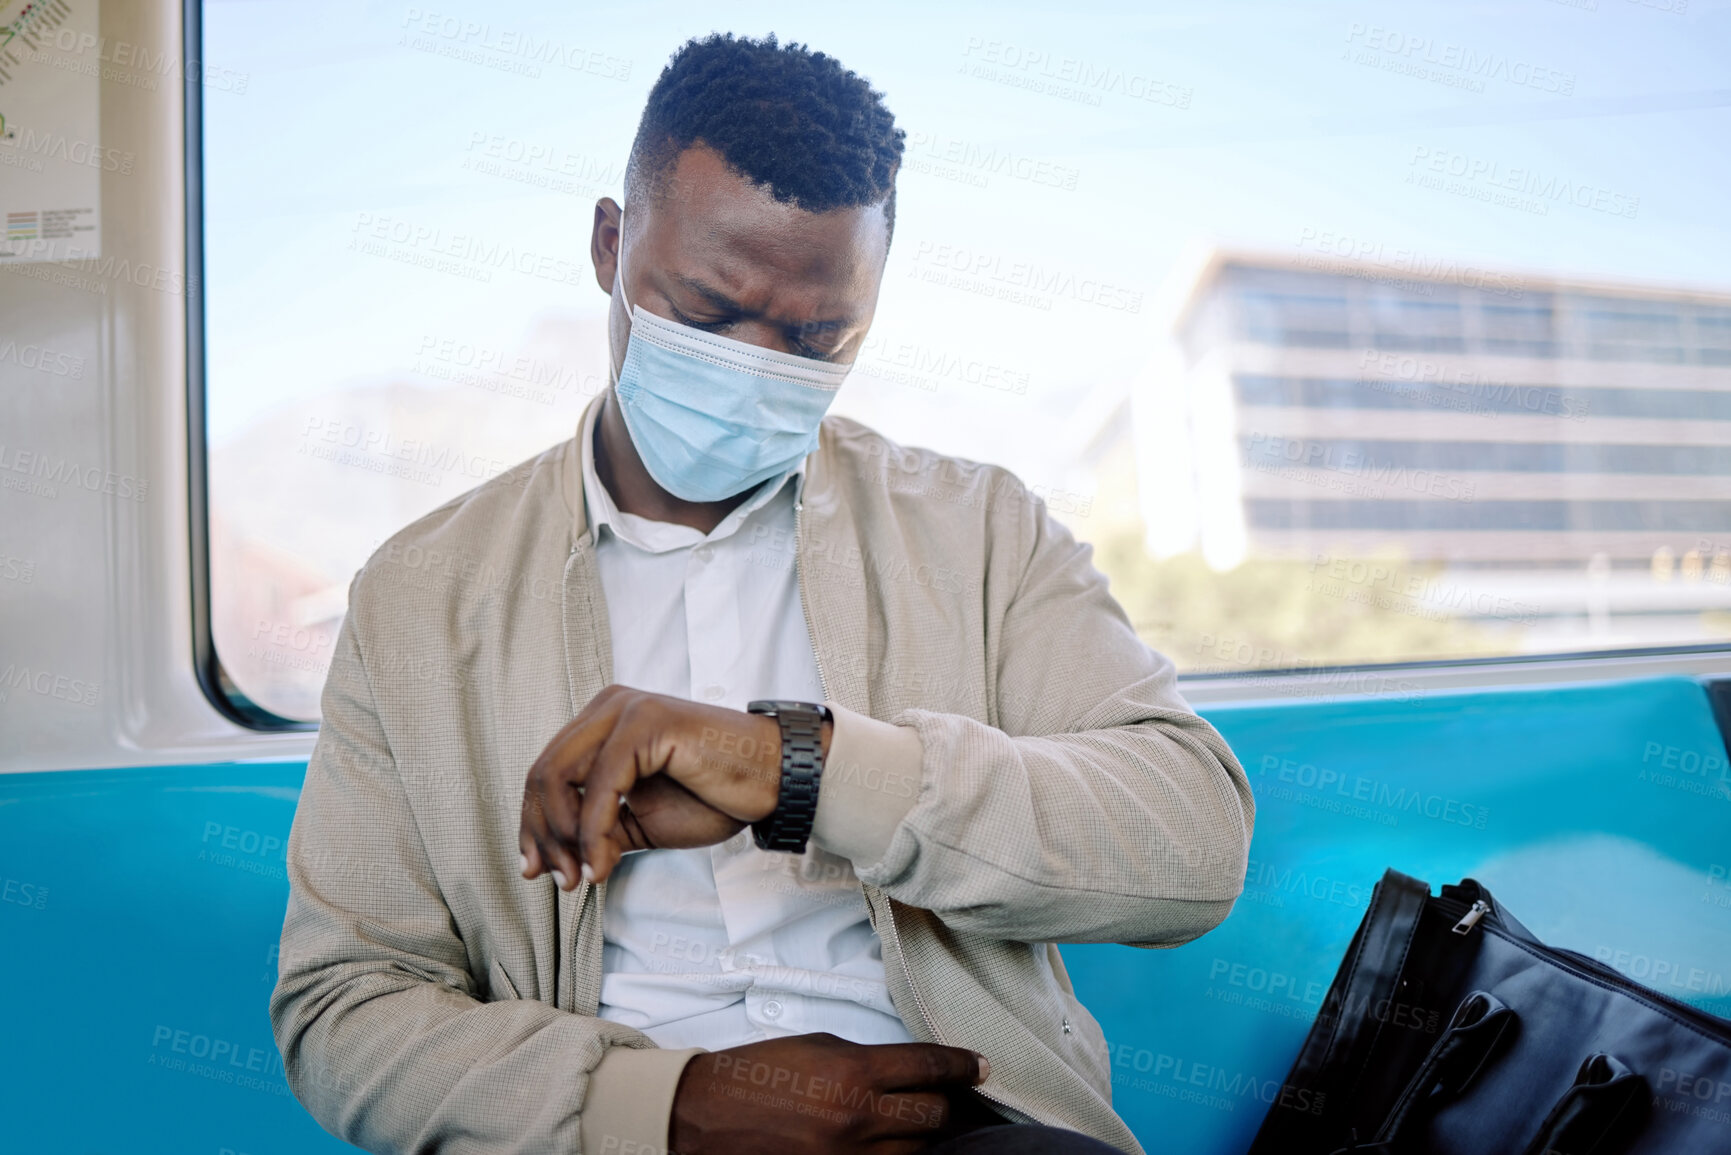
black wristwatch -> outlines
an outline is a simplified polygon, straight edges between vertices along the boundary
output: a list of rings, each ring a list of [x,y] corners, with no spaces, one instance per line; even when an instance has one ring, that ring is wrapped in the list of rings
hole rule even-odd
[[[822,725],[832,717],[828,708],[820,704],[796,701],[758,700],[748,703],[748,712],[776,718],[781,734],[780,788],[777,806],[769,816],[752,824],[755,843],[760,849],[803,854],[814,823],[823,766]]]

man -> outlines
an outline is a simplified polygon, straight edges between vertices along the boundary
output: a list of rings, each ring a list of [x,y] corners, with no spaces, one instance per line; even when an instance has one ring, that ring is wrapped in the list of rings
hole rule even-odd
[[[1245,776],[1223,741],[1175,692],[1173,666],[1140,643],[1081,546],[1005,471],[896,446],[853,422],[822,416],[869,330],[890,243],[902,134],[870,86],[821,53],[727,36],[685,44],[653,87],[630,158],[625,210],[606,198],[596,208],[591,253],[610,311],[613,387],[587,411],[575,438],[437,510],[390,540],[357,575],[324,695],[324,720],[289,843],[291,894],[271,1015],[294,1093],[331,1132],[372,1151],[827,1152],[1140,1151],[1110,1105],[1110,1068],[1101,1029],[1072,994],[1055,942],[1183,943],[1217,924],[1239,893],[1254,810]]]

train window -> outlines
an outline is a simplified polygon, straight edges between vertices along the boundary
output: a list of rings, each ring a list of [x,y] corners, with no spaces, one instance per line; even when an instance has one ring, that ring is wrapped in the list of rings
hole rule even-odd
[[[1725,288],[1726,28],[1684,1],[1560,0],[1493,6],[1289,3],[1154,5],[668,3],[583,10],[550,2],[348,5],[211,0],[203,5],[203,55],[234,81],[202,98],[210,634],[235,693],[281,719],[313,719],[352,572],[397,528],[565,437],[607,380],[604,306],[586,248],[596,198],[622,197],[624,165],[647,89],[681,41],[714,30],[776,34],[833,53],[880,88],[907,132],[894,242],[874,328],[836,407],[895,438],[1009,466],[1087,541],[1141,633],[1191,673],[1724,645],[1731,636],[1731,293]]]

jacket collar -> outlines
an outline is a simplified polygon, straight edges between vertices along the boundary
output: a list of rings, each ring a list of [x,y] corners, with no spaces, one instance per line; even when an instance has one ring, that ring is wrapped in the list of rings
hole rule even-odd
[[[565,443],[562,464],[562,494],[568,513],[572,520],[572,541],[574,549],[585,543],[590,532],[582,481],[583,472],[581,451],[582,439],[591,433],[605,396],[604,392],[597,394],[584,409],[575,435]]]

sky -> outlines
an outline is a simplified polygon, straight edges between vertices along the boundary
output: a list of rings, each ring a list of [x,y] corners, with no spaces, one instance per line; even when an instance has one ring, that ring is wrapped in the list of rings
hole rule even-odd
[[[1497,0],[1493,3],[899,3],[338,3],[210,0],[205,7],[206,62],[245,75],[244,90],[207,92],[205,136],[210,435],[218,447],[260,420],[321,393],[407,378],[429,342],[514,349],[546,314],[599,315],[607,305],[586,257],[595,198],[621,195],[624,161],[646,92],[673,49],[687,37],[719,29],[806,42],[870,79],[909,134],[895,236],[870,348],[835,406],[900,440],[1009,465],[1032,484],[1055,481],[1165,335],[1162,310],[1197,247],[1218,244],[1297,254],[1327,245],[1513,270],[1731,291],[1731,4],[1690,0]],[[898,362],[951,367],[931,388],[908,387],[887,371]],[[549,421],[545,407],[523,406],[523,421]]]

